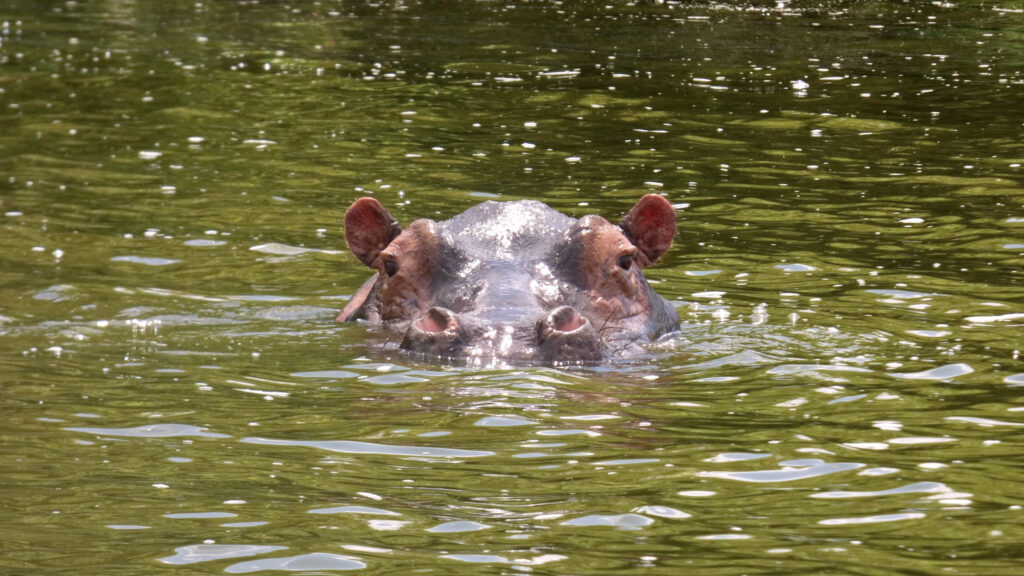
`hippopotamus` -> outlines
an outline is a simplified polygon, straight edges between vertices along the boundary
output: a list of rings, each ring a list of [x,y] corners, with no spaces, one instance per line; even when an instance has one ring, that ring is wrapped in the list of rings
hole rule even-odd
[[[657,261],[670,247],[676,232],[675,210],[665,198],[651,193],[642,197],[616,225],[595,214],[573,219],[538,201],[483,202],[445,221],[418,218],[405,228],[373,197],[360,197],[346,211],[344,228],[347,245],[358,260],[376,271],[355,293],[337,317],[338,322],[360,319],[385,328],[403,349],[423,357],[473,364],[591,364],[636,353],[641,344],[680,328],[677,310],[651,288],[642,271]]]

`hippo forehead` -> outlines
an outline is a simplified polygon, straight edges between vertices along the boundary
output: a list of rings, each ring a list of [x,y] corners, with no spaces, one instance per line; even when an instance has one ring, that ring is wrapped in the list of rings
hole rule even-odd
[[[529,262],[543,259],[555,244],[566,239],[566,233],[576,220],[557,211],[538,201],[524,200],[512,202],[484,202],[438,225],[444,242],[469,257],[481,261]]]

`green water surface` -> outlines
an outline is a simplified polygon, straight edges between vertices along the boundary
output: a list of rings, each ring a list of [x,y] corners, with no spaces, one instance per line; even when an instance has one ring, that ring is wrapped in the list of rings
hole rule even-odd
[[[602,2],[7,0],[0,13],[0,574],[205,574],[269,572],[395,574],[1021,574],[1024,570],[1024,172],[1024,7],[1018,2]],[[682,330],[639,361],[588,368],[470,368],[422,361],[380,349],[379,337],[357,324],[336,325],[332,318],[370,273],[346,249],[338,231],[345,208],[358,196],[375,195],[405,224],[418,217],[447,218],[485,199],[539,199],[574,217],[596,212],[616,221],[643,193],[662,193],[679,209],[677,243],[647,277],[680,311]]]

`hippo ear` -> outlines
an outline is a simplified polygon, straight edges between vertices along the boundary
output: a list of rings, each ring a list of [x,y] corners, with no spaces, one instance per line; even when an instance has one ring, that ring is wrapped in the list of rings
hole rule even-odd
[[[669,249],[676,233],[675,211],[669,202],[663,197],[651,193],[642,197],[629,211],[623,218],[620,223],[621,228],[630,241],[639,249],[640,263],[643,267],[651,265]]]
[[[345,216],[345,235],[349,248],[358,259],[369,267],[373,267],[380,251],[387,247],[401,232],[401,227],[396,219],[375,198],[363,197],[355,201],[348,209]]]

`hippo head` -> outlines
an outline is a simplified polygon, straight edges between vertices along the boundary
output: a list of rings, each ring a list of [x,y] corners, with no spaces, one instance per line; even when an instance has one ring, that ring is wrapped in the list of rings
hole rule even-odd
[[[642,272],[668,250],[676,233],[675,213],[668,201],[658,195],[646,195],[615,225],[595,214],[573,219],[537,201],[484,202],[448,220],[418,219],[404,229],[375,198],[363,197],[352,203],[345,216],[345,237],[354,256],[377,272],[359,289],[338,316],[337,321],[361,319],[392,331],[401,339],[401,348],[420,355],[477,364],[508,362],[524,364],[593,363],[637,349],[637,344],[679,328],[677,310],[651,289]]]

